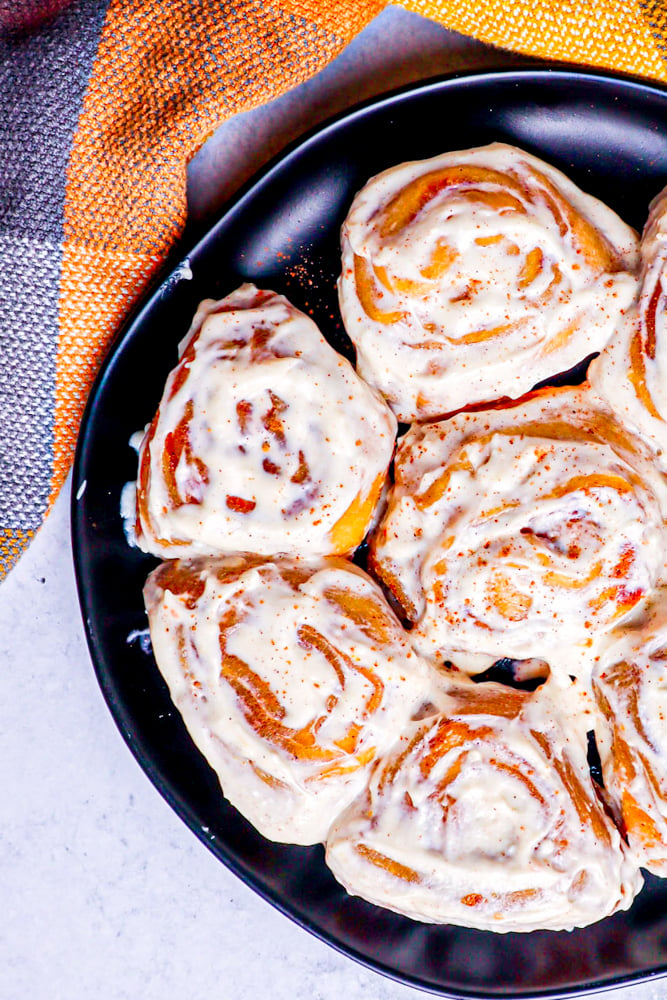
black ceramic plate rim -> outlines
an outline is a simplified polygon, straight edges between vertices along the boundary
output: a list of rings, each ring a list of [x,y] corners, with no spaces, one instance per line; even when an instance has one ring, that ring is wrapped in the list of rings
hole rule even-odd
[[[122,348],[140,329],[158,301],[168,294],[182,275],[182,267],[217,241],[219,232],[252,201],[273,176],[289,168],[290,161],[301,156],[311,145],[337,129],[364,117],[370,110],[388,108],[408,98],[471,87],[492,87],[495,82],[523,84],[531,80],[564,86],[569,82],[586,80],[615,84],[624,90],[667,99],[667,88],[623,74],[576,68],[561,64],[540,64],[534,67],[484,72],[456,73],[408,85],[363,102],[333,117],[290,144],[241,188],[228,204],[222,208],[203,236],[189,250],[180,243],[167,261],[168,273],[152,287],[121,328],[102,365],[89,395],[82,420],[73,467],[71,513],[72,544],[76,581],[86,636],[96,677],[113,719],[131,752],[156,789],[196,836],[242,881],[287,917],[338,952],[395,981],[450,1000],[482,1000],[488,995],[465,987],[444,991],[408,974],[398,973],[390,966],[336,940],[334,936],[294,910],[279,892],[258,884],[252,871],[234,858],[219,842],[214,843],[198,822],[188,804],[163,780],[151,757],[135,742],[133,718],[117,695],[105,666],[105,649],[96,631],[95,616],[83,568],[83,555],[87,542],[79,503],[80,491],[84,489],[97,407],[104,394]],[[667,955],[664,964],[644,973],[618,976],[608,980],[593,980],[557,991],[548,988],[501,994],[506,1000],[514,996],[523,1000],[559,1000],[651,981],[667,974]]]

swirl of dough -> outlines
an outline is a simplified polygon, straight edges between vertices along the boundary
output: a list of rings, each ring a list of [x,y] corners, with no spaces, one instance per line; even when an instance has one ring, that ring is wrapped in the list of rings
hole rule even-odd
[[[616,808],[630,844],[636,851],[641,865],[659,876],[667,877],[667,592],[661,587],[639,624],[616,630],[598,661],[593,676],[594,691],[604,724],[598,736],[605,788]]]
[[[589,372],[589,380],[595,389],[610,405],[624,422],[643,437],[656,454],[658,465],[667,472],[667,188],[651,204],[650,213],[640,244],[642,263],[640,275],[640,292],[637,306],[629,311],[627,321],[621,324],[600,356],[592,362]]]
[[[395,481],[384,518],[371,540],[371,566],[393,593],[415,626],[411,634],[416,648],[426,656],[445,656],[473,674],[501,657],[549,659],[549,650],[568,646],[574,659],[589,665],[596,638],[622,620],[647,596],[665,572],[667,487],[641,442],[625,431],[588,389],[569,387],[539,390],[514,403],[505,403],[429,425],[414,425],[398,444]],[[462,654],[478,654],[469,665]]]
[[[643,883],[633,859],[627,856],[619,834],[596,796],[587,762],[586,739],[578,716],[563,708],[563,691],[554,697],[549,683],[532,695],[491,683],[476,685],[471,682],[452,685],[446,710],[413,726],[401,745],[389,754],[373,773],[369,787],[333,825],[327,844],[327,863],[349,892],[418,920],[451,923],[499,932],[571,928],[588,924],[630,904]]]
[[[306,553],[311,556],[350,553],[360,544],[370,524],[393,453],[397,421],[378,393],[360,380],[349,363],[327,344],[314,323],[281,296],[246,284],[219,302],[205,301],[198,310],[178,364],[168,378],[160,406],[141,446],[137,492],[136,540],[140,548],[165,558],[248,551],[264,555]]]
[[[562,173],[530,154],[504,144],[496,144],[399,165],[371,179],[355,198],[342,232],[343,260],[338,292],[344,325],[357,350],[357,370],[369,383],[379,388],[401,421],[433,419],[472,403],[522,395],[540,381],[570,368],[604,346],[636,294],[637,236],[611,209],[582,191]]]
[[[390,748],[414,715],[430,703],[431,671],[415,653],[377,585],[358,567],[335,556],[307,566],[297,559],[263,563],[259,557],[226,557],[165,562],[149,576],[144,592],[155,659],[191,737],[216,772],[225,795],[268,839],[308,845],[323,840],[333,819],[365,785],[376,757]]]

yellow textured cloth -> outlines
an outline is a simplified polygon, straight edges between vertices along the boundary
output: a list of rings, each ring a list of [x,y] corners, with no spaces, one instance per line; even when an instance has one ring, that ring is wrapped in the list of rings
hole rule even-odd
[[[667,10],[661,0],[620,0],[611,3],[599,0],[514,0],[510,3],[494,0],[479,3],[474,0],[456,0],[446,3],[423,0],[408,0],[403,5],[408,9],[439,20],[449,28],[473,36],[479,40],[523,53],[548,59],[568,61],[666,80],[667,68],[665,43],[667,35]]]

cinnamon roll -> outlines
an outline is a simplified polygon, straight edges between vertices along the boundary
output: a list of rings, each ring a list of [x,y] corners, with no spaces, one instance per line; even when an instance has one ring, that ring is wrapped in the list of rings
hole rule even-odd
[[[456,924],[499,932],[567,929],[588,924],[629,905],[643,883],[635,864],[626,853],[619,834],[597,798],[587,765],[585,735],[577,716],[562,706],[563,691],[555,698],[549,683],[532,695],[493,684],[476,685],[470,682],[451,687],[447,711],[412,725],[407,738],[376,767],[368,788],[335,823],[327,840],[327,864],[349,892],[418,920]]]
[[[328,345],[313,322],[281,296],[246,284],[219,302],[202,302],[182,349],[181,359],[167,381],[161,404],[141,446],[138,477],[136,539],[142,549],[165,558],[248,551],[266,555],[281,553],[318,555],[350,553],[360,544],[370,524],[394,448],[396,420],[380,396],[359,379],[350,364]]]
[[[339,284],[340,307],[346,329],[357,349],[357,370],[369,383],[379,388],[401,421],[429,420],[473,403],[522,395],[539,381],[569,369],[605,345],[636,294],[637,236],[610,208],[583,192],[559,171],[530,154],[499,142],[488,146],[402,164],[373,177],[356,197],[342,230],[342,273]]]
[[[251,556],[171,561],[163,564],[149,576],[144,592],[155,658],[192,738],[218,775],[225,796],[267,837],[274,840],[302,844],[322,842],[333,819],[365,785],[376,758],[391,747],[415,713],[427,712],[431,691],[430,672],[412,649],[377,585],[359,568],[335,556],[311,566],[295,560],[268,562]]]
[[[642,621],[635,626],[617,630],[597,665],[593,678],[596,698],[605,723],[599,734],[599,742],[605,787],[617,809],[630,844],[636,851],[641,865],[659,876],[667,877],[667,591],[660,589]]]
[[[640,244],[642,263],[640,275],[640,294],[636,308],[632,309],[626,322],[621,325],[599,357],[592,362],[589,372],[589,380],[599,394],[604,397],[623,421],[641,435],[653,449],[660,467],[667,472],[667,341],[665,334],[667,323],[667,188],[652,202],[649,216]]]
[[[414,425],[398,445],[394,483],[384,518],[371,541],[371,564],[415,626],[410,635],[421,654],[449,658],[474,674],[499,658],[549,660],[549,650],[570,647],[571,657],[588,662],[597,636],[624,620],[664,576],[667,542],[664,520],[667,509],[666,485],[647,452],[586,389],[571,387],[539,390],[514,403],[505,403],[429,425]],[[468,666],[464,653],[475,659]]]

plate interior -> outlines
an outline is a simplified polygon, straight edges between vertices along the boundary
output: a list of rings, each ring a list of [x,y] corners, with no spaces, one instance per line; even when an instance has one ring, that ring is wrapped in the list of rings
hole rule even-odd
[[[322,849],[286,846],[267,842],[222,798],[216,777],[191,742],[141,635],[147,627],[140,588],[156,561],[126,544],[119,512],[121,487],[136,476],[136,455],[129,445],[130,436],[151,421],[167,375],[177,361],[177,347],[201,298],[220,298],[247,280],[283,293],[313,317],[331,343],[349,357],[354,356],[339,319],[335,284],[339,267],[339,230],[354,195],[372,174],[400,162],[502,140],[519,146],[557,165],[585,190],[601,198],[638,230],[644,225],[651,198],[667,183],[667,92],[623,79],[568,71],[528,70],[445,79],[411,88],[366,105],[321,128],[280,158],[239,196],[188,257],[191,279],[178,268],[156,291],[117,340],[91,394],[79,440],[74,476],[72,516],[75,563],[82,611],[96,674],[117,725],[145,772],[186,823],[228,867],[286,914],[342,952],[396,979],[448,997],[558,997],[641,979],[667,971],[667,883],[652,877],[630,911],[573,932],[498,935],[449,926],[422,925],[348,896],[325,867]]]

